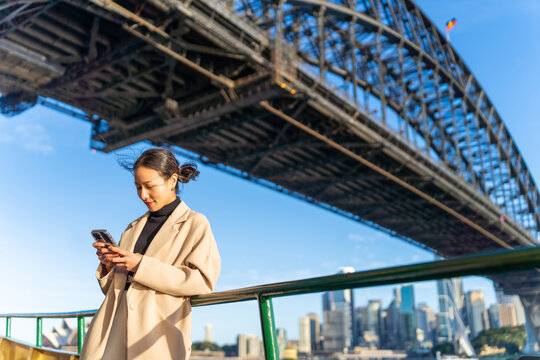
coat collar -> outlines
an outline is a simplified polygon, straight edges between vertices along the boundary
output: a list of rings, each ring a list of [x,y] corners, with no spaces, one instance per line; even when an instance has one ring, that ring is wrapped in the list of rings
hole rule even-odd
[[[191,209],[187,205],[184,200],[180,202],[180,203],[170,215],[169,218],[170,219],[174,218],[175,219],[174,223],[178,222],[182,222],[186,220],[188,216]],[[131,222],[126,230],[128,230],[133,227],[135,227],[142,222],[146,223],[146,221],[150,215],[150,211],[147,211],[146,213],[137,219]]]
[[[168,234],[163,234],[169,230],[173,224],[179,224],[187,220],[188,217],[191,210],[184,201],[182,201],[169,216],[161,228],[155,236],[148,248],[146,253],[148,254],[152,248],[158,246],[159,242]],[[148,210],[144,215],[131,223],[126,230],[126,242],[122,247],[124,250],[133,251],[135,244],[141,233],[147,221],[150,212]],[[131,234],[127,234],[128,230]]]

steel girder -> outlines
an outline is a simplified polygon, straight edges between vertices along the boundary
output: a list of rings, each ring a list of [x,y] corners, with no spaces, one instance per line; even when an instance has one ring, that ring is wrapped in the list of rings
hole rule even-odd
[[[301,67],[307,64],[322,82],[339,89],[346,98],[369,113],[377,112],[375,117],[383,126],[391,128],[405,141],[432,160],[456,172],[479,192],[489,197],[522,226],[537,236],[540,228],[540,199],[533,179],[515,144],[491,102],[471,72],[445,38],[412,1],[398,0],[372,1],[347,1],[297,0],[281,1],[276,5],[270,2],[243,0],[236,12],[265,28],[270,33],[280,33],[287,41]]]
[[[40,68],[49,78],[45,84],[32,77],[21,78],[2,71],[2,93],[14,90],[33,91],[84,110],[93,124],[93,137],[106,152],[146,139],[155,144],[177,145],[191,152],[185,153],[217,167],[310,202],[450,257],[465,252],[535,244],[538,234],[538,192],[502,121],[468,69],[444,38],[411,1],[389,1],[346,3],[319,1],[237,1],[231,7],[211,0],[151,0],[144,7],[135,1],[91,0],[66,0],[56,7],[56,2],[22,1],[0,9],[0,18],[11,26],[0,27],[0,37],[21,47],[35,50],[43,56],[31,63],[21,51],[2,56],[19,59],[15,68]],[[502,212],[510,215],[502,225],[498,220]],[[446,237],[439,229],[450,229]],[[372,205],[380,200],[380,210]]]

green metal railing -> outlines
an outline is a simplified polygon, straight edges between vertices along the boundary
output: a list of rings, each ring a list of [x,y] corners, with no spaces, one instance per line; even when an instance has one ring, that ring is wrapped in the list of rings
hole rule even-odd
[[[84,339],[85,327],[85,318],[92,316],[98,311],[96,310],[90,310],[86,311],[71,312],[55,313],[24,313],[0,314],[0,318],[6,318],[6,338],[11,338],[11,323],[13,318],[36,318],[36,347],[43,347],[43,319],[48,318],[48,319],[59,318],[65,319],[66,318],[77,318],[78,326],[78,352],[80,353]]]
[[[487,275],[499,273],[533,269],[540,267],[540,247],[535,247],[516,250],[507,250],[485,254],[460,257],[446,260],[394,267],[344,274],[340,274],[252,287],[191,297],[191,306],[203,306],[253,300],[258,300],[265,355],[267,360],[278,360],[279,356],[274,319],[272,299],[278,297],[346,289],[406,283],[474,275]],[[95,315],[96,310],[66,313],[16,314],[0,314],[0,318],[6,318],[6,337],[11,337],[11,318],[37,318],[36,346],[42,347],[42,318],[78,318],[78,347],[80,353],[84,338],[84,318]]]

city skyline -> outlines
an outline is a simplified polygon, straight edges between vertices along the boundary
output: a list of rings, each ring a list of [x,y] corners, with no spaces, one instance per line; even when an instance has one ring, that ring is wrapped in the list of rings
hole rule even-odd
[[[401,304],[405,303],[404,310],[410,312],[411,304],[418,324],[414,327],[416,347],[421,348],[432,348],[435,344],[443,342],[455,342],[451,335],[449,339],[443,337],[446,324],[441,322],[442,312],[436,312],[424,302],[408,302],[405,298],[414,299],[414,284],[402,284],[394,286],[394,300],[386,307],[381,306],[381,299],[368,299],[366,304],[358,304],[354,309],[360,318],[356,318],[355,326],[359,327],[355,334],[358,338],[353,340],[352,345],[341,349],[352,352],[356,346],[363,348],[371,348],[391,350],[406,350],[407,346],[405,342],[398,344],[389,343],[389,323],[385,322],[388,318],[390,309],[396,301]],[[324,338],[329,335],[328,330],[320,331],[328,326],[326,322],[335,320],[326,316],[320,321],[316,313],[310,312],[303,316],[299,317],[299,339],[287,337],[287,329],[277,327],[276,332],[279,350],[281,354],[288,348],[294,347],[299,353],[308,354],[320,353],[322,351],[341,352],[333,343],[327,343]],[[489,314],[488,328],[523,325],[525,320],[524,314],[520,314],[516,301],[520,304],[519,299],[514,296],[497,291],[497,302],[481,309],[482,313]],[[227,346],[236,345],[239,357],[251,357],[262,356],[263,352],[262,339],[256,334],[240,333],[236,335],[236,344],[221,344],[213,342],[213,323],[205,323],[204,328],[205,335],[204,340],[194,339],[194,343],[213,343],[219,346]],[[76,347],[77,330],[64,319],[60,326],[53,326],[50,331],[45,330],[44,337],[45,346],[64,349]],[[342,311],[339,304],[328,304],[328,296],[331,292],[321,293],[321,303],[323,311]],[[483,292],[475,290],[471,290],[466,293],[469,297],[483,298]],[[406,329],[401,335],[405,341],[409,341]],[[453,278],[454,284],[461,284],[461,278]],[[407,327],[404,324],[405,314],[402,313],[402,326]],[[355,306],[352,302],[343,301],[348,305]],[[331,329],[336,330],[336,324],[332,324]],[[337,331],[344,337],[343,329]],[[471,313],[464,318],[472,319]],[[334,292],[339,294],[344,290]],[[467,355],[472,356],[473,352]]]
[[[379,299],[367,299],[367,304],[355,306],[353,298],[344,290],[321,293],[321,305],[324,315],[320,322],[318,317],[313,311],[297,318],[300,330],[298,339],[287,336],[288,329],[278,327],[276,331],[280,353],[282,355],[286,348],[296,350],[300,354],[307,355],[364,351],[360,349],[406,351],[414,349],[430,349],[438,344],[448,342],[459,345],[458,353],[464,353],[468,356],[474,356],[474,350],[469,339],[463,339],[452,319],[450,339],[445,338],[441,332],[447,324],[441,322],[441,312],[436,312],[425,303],[414,301],[414,285],[410,284],[394,285],[394,300],[386,307],[382,307]],[[497,292],[497,302],[489,307],[489,312],[496,307],[496,314],[490,314],[490,320],[483,325],[486,329],[508,326],[514,327],[525,323],[517,321],[516,297]],[[467,333],[478,325],[473,324],[476,313],[487,316],[488,309],[484,306],[474,309],[473,302],[483,298],[482,291],[472,290],[462,293],[461,278],[453,278],[451,282],[462,294],[453,292],[456,299],[452,299],[452,306],[457,306],[456,311],[467,310],[463,316],[467,324]],[[261,352],[261,338],[254,334],[238,334],[236,344],[239,356],[244,357],[255,356]],[[397,331],[401,340],[397,343],[388,342],[391,322],[386,322],[390,310],[394,303],[400,304],[401,329]],[[352,305],[357,315],[355,325],[360,328],[355,332],[348,328],[345,314]],[[407,320],[411,310],[417,323],[408,329],[412,322]],[[358,337],[352,340],[350,346],[345,346],[347,336],[353,334]],[[444,287],[439,287],[440,295],[445,293]],[[441,310],[448,310],[448,305],[441,305]],[[206,324],[205,328],[212,328],[212,324]],[[414,339],[409,338],[413,332]],[[253,350],[250,355],[249,347]],[[496,315],[496,320],[491,318]],[[348,329],[352,332],[347,334]]]

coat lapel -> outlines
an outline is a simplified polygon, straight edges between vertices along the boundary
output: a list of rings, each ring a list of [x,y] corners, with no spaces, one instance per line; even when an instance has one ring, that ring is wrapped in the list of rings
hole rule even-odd
[[[119,245],[120,249],[126,250],[132,252],[134,248],[135,244],[143,229],[145,224],[146,224],[149,213],[147,212],[146,214],[131,223],[129,228],[123,233],[121,241]],[[115,267],[114,288],[118,291],[124,291],[125,286],[127,277],[127,270],[125,269]]]
[[[132,252],[136,243],[136,242],[140,235],[147,221],[149,215],[149,211],[147,213],[137,220],[132,223],[130,228],[126,232],[125,237],[122,241],[121,248],[128,251]]]
[[[160,229],[150,244],[145,254],[151,257],[159,258],[158,254],[159,254],[160,249],[178,233],[178,229],[181,223],[185,221],[189,215],[190,209],[183,200],[175,209],[170,215]]]

